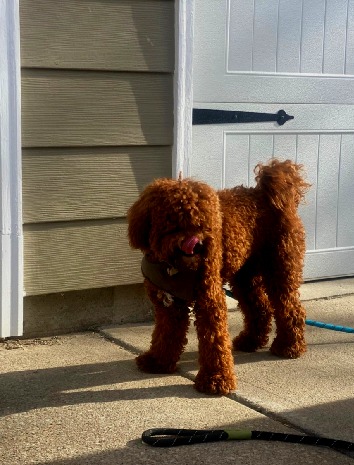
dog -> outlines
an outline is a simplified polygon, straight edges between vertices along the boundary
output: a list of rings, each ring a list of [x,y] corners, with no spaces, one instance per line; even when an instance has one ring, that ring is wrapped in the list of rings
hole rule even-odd
[[[305,310],[300,302],[299,293],[302,277],[305,249],[305,231],[297,210],[309,186],[303,178],[303,167],[289,160],[283,161],[273,159],[265,165],[258,164],[255,169],[256,186],[249,188],[242,186],[216,191],[207,184],[191,179],[158,179],[148,185],[128,211],[128,236],[131,247],[142,251],[144,255],[142,266],[147,293],[154,306],[155,325],[149,350],[136,358],[137,365],[143,371],[151,373],[173,373],[186,344],[190,310],[194,311],[196,331],[198,338],[199,370],[195,380],[195,388],[202,393],[224,395],[236,389],[236,378],[232,350],[253,352],[267,344],[273,316],[276,324],[276,335],[270,349],[272,353],[280,357],[297,358],[307,350],[304,336]],[[244,327],[241,333],[231,341],[228,329],[226,299],[222,286],[228,283],[243,315]]]

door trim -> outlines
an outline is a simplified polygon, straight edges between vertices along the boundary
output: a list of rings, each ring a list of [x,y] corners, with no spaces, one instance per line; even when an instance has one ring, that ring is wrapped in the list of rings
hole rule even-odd
[[[21,94],[20,71],[20,37],[19,0],[0,0],[0,145],[0,239],[1,257],[0,280],[0,337],[19,336],[23,334],[23,243],[22,220],[22,187],[21,164]]]
[[[175,0],[175,62],[174,85],[174,141],[172,159],[172,176],[177,179],[180,173],[185,177],[189,176],[190,172],[190,156],[192,148],[192,119],[193,97],[192,79],[193,67],[192,63],[193,57],[194,14],[194,0]]]

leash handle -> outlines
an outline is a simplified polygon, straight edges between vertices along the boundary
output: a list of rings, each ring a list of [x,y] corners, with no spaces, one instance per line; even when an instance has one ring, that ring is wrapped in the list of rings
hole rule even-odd
[[[228,439],[228,434],[222,430],[206,430],[162,428],[157,428],[153,429],[149,429],[142,434],[142,441],[145,443],[155,447],[169,447],[194,444],[199,443],[213,442],[222,441]]]
[[[188,445],[200,443],[215,442],[224,441],[230,439],[234,440],[239,439],[251,439],[252,432],[247,430],[206,430],[184,429],[162,428],[154,428],[143,432],[142,437],[142,441],[147,444],[156,447],[171,447],[183,445]]]
[[[348,451],[354,451],[354,443],[352,442],[314,436],[280,433],[263,431],[239,430],[206,430],[184,429],[162,428],[155,428],[143,432],[142,437],[142,441],[147,444],[154,447],[171,447],[183,445],[188,445],[200,443],[216,442],[228,440],[244,440],[251,439],[256,440],[275,441],[318,446],[325,446],[335,450]]]

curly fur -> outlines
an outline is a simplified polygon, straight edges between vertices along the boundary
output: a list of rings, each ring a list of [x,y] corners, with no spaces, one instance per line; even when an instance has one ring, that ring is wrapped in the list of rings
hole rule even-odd
[[[161,290],[146,278],[145,283],[148,295],[155,307],[155,324],[150,349],[136,359],[139,369],[154,373],[173,373],[186,344],[190,307],[194,305],[195,321],[199,344],[199,370],[195,382],[196,390],[213,394],[226,394],[237,387],[227,320],[227,307],[222,285],[228,282],[244,316],[244,329],[233,341],[234,350],[254,351],[267,345],[273,315],[278,329],[270,350],[278,356],[296,358],[306,351],[304,336],[305,312],[299,298],[305,248],[305,235],[302,223],[297,213],[297,208],[309,185],[302,179],[302,167],[288,160],[281,162],[274,159],[265,165],[258,164],[255,170],[257,185],[253,188],[238,187],[217,191],[204,183],[189,179],[184,180],[158,179],[146,188],[128,212],[128,233],[131,246],[141,250],[155,263],[166,262],[180,271],[194,269],[197,273],[197,287],[194,302],[185,302],[175,297],[166,309]],[[187,254],[183,252],[185,241],[192,237],[199,242],[199,249]]]

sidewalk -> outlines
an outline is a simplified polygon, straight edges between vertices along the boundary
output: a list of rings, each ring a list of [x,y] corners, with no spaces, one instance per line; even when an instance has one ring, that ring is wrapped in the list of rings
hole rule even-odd
[[[0,343],[0,455],[2,464],[80,465],[89,464],[119,465],[142,464],[221,464],[264,465],[327,464],[354,465],[353,458],[326,448],[261,441],[226,442],[165,449],[155,449],[141,444],[140,437],[144,430],[154,427],[207,428],[241,428],[296,433],[303,431],[354,442],[354,335],[307,327],[308,352],[299,360],[282,360],[273,356],[266,350],[251,354],[235,353],[236,369],[239,382],[238,391],[228,397],[210,397],[194,391],[192,381],[197,369],[196,337],[191,327],[188,347],[181,361],[179,372],[174,375],[150,375],[139,372],[134,363],[135,355],[149,346],[152,324],[143,324],[106,328],[100,333],[83,333],[29,341]],[[309,318],[354,327],[354,279],[325,282],[318,286],[306,283],[302,292]],[[237,311],[230,311],[230,330],[234,336],[241,328],[241,314]]]

